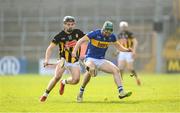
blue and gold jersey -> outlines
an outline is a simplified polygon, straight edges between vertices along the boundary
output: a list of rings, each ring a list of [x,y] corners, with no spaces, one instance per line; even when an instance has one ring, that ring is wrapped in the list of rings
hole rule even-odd
[[[87,34],[88,38],[89,36],[90,43],[89,41],[86,53],[86,57],[89,57],[99,59],[104,59],[105,55],[105,53],[110,43],[112,43],[116,42],[116,36],[113,34],[112,34],[108,37],[104,37],[101,32],[102,31],[98,29],[98,30],[93,31]]]

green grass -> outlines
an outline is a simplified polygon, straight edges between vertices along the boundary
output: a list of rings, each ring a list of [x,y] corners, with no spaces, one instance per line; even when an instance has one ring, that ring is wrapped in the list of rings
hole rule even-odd
[[[59,84],[53,89],[48,98],[46,102],[44,103],[39,102],[39,98],[44,91],[51,77],[49,76],[28,75],[12,76],[0,76],[0,112],[180,112],[180,75],[161,75],[141,74],[142,86],[137,86],[133,78],[126,76],[124,78],[124,89],[134,92],[132,96],[121,100],[118,97],[117,89],[114,83],[113,79],[111,75],[105,76],[99,76],[92,78],[90,82],[86,88],[84,96],[84,103],[77,103],[76,100],[77,93],[79,92],[79,88],[80,84],[72,86],[70,85],[66,85],[65,92],[63,96],[58,95]],[[81,78],[82,81],[82,75]]]

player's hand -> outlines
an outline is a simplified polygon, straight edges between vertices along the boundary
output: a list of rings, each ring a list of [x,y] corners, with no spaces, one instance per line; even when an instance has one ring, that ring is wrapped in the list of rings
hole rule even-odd
[[[49,64],[48,63],[46,60],[43,64],[44,68],[45,67]]]
[[[81,56],[80,55],[80,60],[84,60],[85,59],[85,55]]]
[[[132,48],[128,48],[127,52],[133,52],[133,49]]]
[[[71,55],[73,56],[71,57],[76,57],[76,52],[74,51],[72,51]]]

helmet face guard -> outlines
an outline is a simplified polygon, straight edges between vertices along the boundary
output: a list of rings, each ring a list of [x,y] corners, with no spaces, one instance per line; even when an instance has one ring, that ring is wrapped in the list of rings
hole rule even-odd
[[[112,29],[107,28],[102,31],[112,34],[113,30],[114,29]]]
[[[113,23],[109,21],[106,21],[103,26],[102,29],[102,30],[104,33],[109,35],[113,33]]]
[[[106,21],[103,26],[102,29],[104,31],[106,31],[112,33],[113,31],[113,23],[109,21]]]

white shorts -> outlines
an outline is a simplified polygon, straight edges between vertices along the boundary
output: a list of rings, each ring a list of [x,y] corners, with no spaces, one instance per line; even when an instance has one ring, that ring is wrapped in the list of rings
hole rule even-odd
[[[85,59],[85,62],[92,61],[93,61],[96,67],[99,68],[103,63],[108,61],[109,62],[111,61],[109,61],[105,59],[98,59],[89,57]]]
[[[129,62],[133,62],[134,60],[132,56],[132,52],[120,52],[118,56],[118,61],[124,61]]]
[[[66,62],[65,63],[65,67],[69,67],[67,68],[72,67],[80,67],[79,62],[72,63]]]
[[[65,60],[66,59],[61,59],[64,60],[64,65],[65,68],[78,67],[80,68],[79,62],[71,63],[70,63],[66,61]],[[61,62],[61,60],[58,60],[57,63]]]

